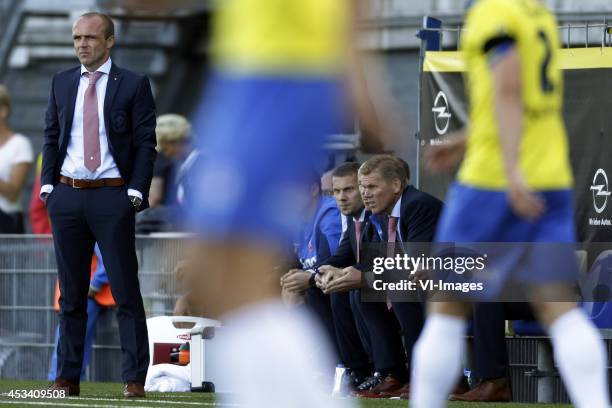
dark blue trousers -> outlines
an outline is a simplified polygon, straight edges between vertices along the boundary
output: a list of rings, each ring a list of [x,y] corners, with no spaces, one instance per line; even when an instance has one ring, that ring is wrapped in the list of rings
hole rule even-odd
[[[399,376],[406,376],[406,357],[402,343],[399,324],[393,312],[388,309],[386,303],[378,302],[365,302],[361,301],[360,307],[370,338],[372,352],[372,356],[375,370],[381,372],[392,372]]]
[[[87,296],[90,279],[91,259],[95,242],[99,244],[112,292],[117,305],[117,313],[122,353],[122,378],[124,382],[131,381],[144,383],[149,363],[148,340],[146,320],[137,273],[138,269],[135,247],[135,211],[128,198],[126,186],[88,189],[75,189],[59,182],[47,200],[47,208],[52,225],[60,291],[60,316],[57,364],[57,378],[79,383],[83,360],[85,338],[87,323]]]
[[[524,303],[476,303],[473,308],[472,319],[473,337],[473,361],[472,378],[487,380],[509,376],[509,366],[505,335],[505,320],[524,319],[533,321],[534,317],[528,304]]]
[[[307,308],[310,312],[314,314],[321,325],[321,327],[327,335],[327,339],[332,349],[336,363],[340,361],[340,352],[335,330],[331,306],[330,297],[326,295],[318,288],[314,287],[311,287],[304,292],[304,301]]]
[[[351,299],[352,292],[341,292],[330,295],[331,308],[333,317],[335,332],[338,344],[341,362],[347,367],[357,371],[369,371],[370,361],[357,327],[358,321],[363,318],[353,310]]]
[[[400,326],[406,355],[406,359],[409,365],[411,364],[413,348],[419,337],[424,325],[425,315],[424,305],[419,302],[393,302],[392,307]],[[411,368],[408,369],[408,379],[410,376]]]
[[[368,357],[368,361],[372,364],[374,360],[373,357],[371,337],[367,327],[361,306],[361,292],[358,288],[354,290],[350,291],[350,303],[357,331],[364,349]]]

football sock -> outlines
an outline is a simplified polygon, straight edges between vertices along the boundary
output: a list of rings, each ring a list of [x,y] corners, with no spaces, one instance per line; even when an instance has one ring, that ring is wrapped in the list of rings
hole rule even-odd
[[[464,346],[464,338],[466,327],[465,319],[442,314],[433,314],[427,320],[421,336],[415,346],[413,361],[413,371],[411,377],[411,408],[440,408],[445,406],[452,388],[456,383],[461,371],[461,363]]]
[[[552,339],[555,359],[571,399],[577,408],[610,408],[610,403],[608,393],[606,364],[607,358],[603,342],[594,326],[579,309],[575,309],[557,318],[550,327],[549,332]]]

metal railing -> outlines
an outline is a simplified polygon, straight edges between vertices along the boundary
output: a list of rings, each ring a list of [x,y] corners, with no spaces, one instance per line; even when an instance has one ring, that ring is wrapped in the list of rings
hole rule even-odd
[[[602,22],[598,23],[584,22],[571,22],[558,26],[560,37],[565,48],[570,48],[573,46],[583,46],[586,48],[596,45],[602,47],[612,46],[612,23],[605,16]],[[441,37],[440,44],[444,44],[444,34],[448,34],[456,36],[456,41],[452,42],[457,48],[461,36],[465,29],[462,25],[455,25],[450,27],[430,28],[423,28],[424,31],[435,32],[439,32]]]
[[[53,305],[57,272],[52,240],[50,236],[0,236],[0,378],[21,379],[46,379],[53,348],[55,332],[58,321]],[[138,237],[136,241],[140,283],[147,317],[171,314],[175,303],[180,294],[180,289],[172,274],[175,266],[184,254],[184,238],[164,238]],[[97,335],[87,376],[88,380],[105,381],[120,381],[120,356],[118,326],[112,309],[108,309],[98,318]]]

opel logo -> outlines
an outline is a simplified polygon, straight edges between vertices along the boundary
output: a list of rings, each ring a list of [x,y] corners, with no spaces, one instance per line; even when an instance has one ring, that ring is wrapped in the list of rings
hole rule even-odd
[[[448,130],[450,124],[450,120],[452,116],[450,112],[448,101],[446,96],[444,92],[440,91],[435,98],[434,105],[432,109],[434,120],[435,127],[438,135],[444,135]]]
[[[608,179],[605,171],[600,168],[596,172],[593,178],[592,184],[590,188],[592,192],[593,196],[593,203],[595,211],[599,214],[603,212],[607,205],[608,196],[610,195],[608,184]]]

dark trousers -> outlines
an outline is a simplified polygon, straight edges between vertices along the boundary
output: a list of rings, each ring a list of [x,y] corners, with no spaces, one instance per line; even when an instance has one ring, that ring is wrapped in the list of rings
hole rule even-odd
[[[316,317],[327,335],[330,345],[331,343],[332,351],[337,362],[341,361],[339,347],[336,336],[331,306],[330,297],[326,295],[318,288],[314,287],[311,287],[304,292],[304,301],[307,307]]]
[[[392,372],[397,376],[401,378],[406,376],[406,357],[402,343],[399,324],[393,312],[388,309],[386,303],[378,302],[365,302],[360,302],[361,310],[370,337],[372,352],[372,357],[375,370],[384,373]]]
[[[60,291],[60,314],[57,377],[78,383],[82,366],[87,322],[87,295],[89,286],[91,261],[95,241],[99,244],[112,292],[117,305],[117,313],[122,353],[122,378],[124,382],[131,381],[144,383],[149,363],[148,338],[146,320],[137,273],[138,267],[135,249],[135,211],[127,196],[126,187],[105,187],[93,189],[75,189],[59,182],[47,199],[47,209],[51,220],[58,271]]]
[[[525,319],[530,320],[534,318],[528,303],[475,303],[473,309],[473,334],[474,338],[473,347],[473,362],[472,377],[476,379],[491,379],[504,377],[508,376],[508,359],[505,335],[505,320]]]
[[[406,355],[406,359],[409,365],[412,363],[412,354],[414,346],[418,339],[424,326],[425,312],[423,303],[417,302],[393,302],[392,308],[400,325]],[[410,376],[411,368],[408,371],[408,376]]]
[[[361,292],[358,288],[349,292],[351,308],[353,312],[353,316],[355,321],[355,325],[364,350],[367,354],[369,363],[373,363],[373,357],[371,337],[367,327],[361,306]]]
[[[339,349],[340,359],[345,366],[354,370],[362,372],[369,371],[369,359],[367,354],[357,327],[357,320],[361,316],[356,316],[351,303],[351,292],[343,292],[341,293],[335,293],[330,295],[331,307],[335,331]]]

